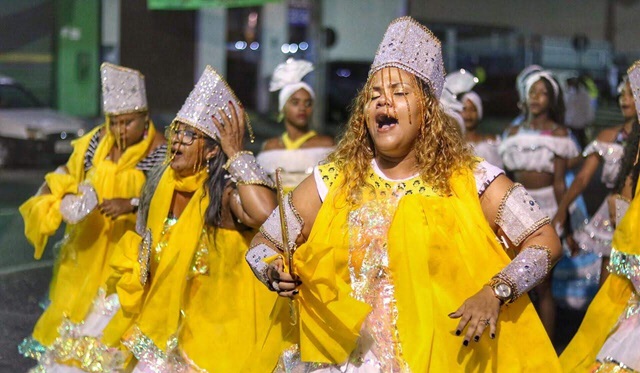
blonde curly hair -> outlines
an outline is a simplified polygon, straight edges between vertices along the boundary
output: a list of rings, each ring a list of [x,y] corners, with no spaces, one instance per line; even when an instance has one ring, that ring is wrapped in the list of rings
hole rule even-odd
[[[449,180],[455,171],[467,168],[472,169],[477,161],[469,148],[465,143],[456,124],[445,114],[438,100],[431,94],[428,84],[410,74],[414,84],[420,88],[418,96],[420,116],[420,129],[414,145],[417,168],[422,180],[428,184],[440,195],[451,195],[451,190]],[[352,192],[347,196],[347,201],[351,206],[360,204],[364,188],[374,188],[366,183],[371,160],[375,155],[375,147],[372,139],[367,130],[366,116],[367,106],[370,100],[370,88],[372,81],[373,73],[363,88],[358,94],[352,103],[351,114],[347,127],[335,150],[329,155],[328,160],[335,163],[336,167],[344,177],[341,186]]]

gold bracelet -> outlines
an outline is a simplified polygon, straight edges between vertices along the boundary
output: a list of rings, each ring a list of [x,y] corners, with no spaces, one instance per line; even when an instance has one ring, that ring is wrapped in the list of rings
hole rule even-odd
[[[253,155],[254,154],[250,151],[243,150],[238,152],[228,159],[226,163],[223,165],[223,169],[227,170],[236,159],[241,156],[247,154]]]

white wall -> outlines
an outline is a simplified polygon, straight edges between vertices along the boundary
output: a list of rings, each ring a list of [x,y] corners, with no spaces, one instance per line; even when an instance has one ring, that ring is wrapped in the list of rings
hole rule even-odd
[[[580,32],[586,34],[591,40],[605,40],[606,1],[601,0],[449,0],[412,0],[411,15],[423,22],[435,21],[511,27],[524,32],[559,37],[570,37]],[[616,5],[616,52],[628,53],[640,51],[640,40],[637,36],[640,29],[640,3],[630,6]]]
[[[329,49],[326,55],[327,60],[372,61],[378,46],[389,23],[394,19],[406,13],[406,2],[402,0],[324,0],[322,10],[322,21],[325,27],[329,27],[335,30],[337,35],[337,40],[333,47]]]
[[[226,8],[203,8],[197,12],[196,31],[196,37],[195,56],[196,64],[194,72],[194,82],[198,80],[207,65],[211,65],[217,72],[224,76],[226,73]]]

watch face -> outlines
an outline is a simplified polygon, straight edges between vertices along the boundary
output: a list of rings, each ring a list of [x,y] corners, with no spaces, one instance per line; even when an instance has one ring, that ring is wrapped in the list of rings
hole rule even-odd
[[[503,298],[509,298],[511,295],[511,289],[507,284],[501,283],[495,287],[495,292],[498,297]]]

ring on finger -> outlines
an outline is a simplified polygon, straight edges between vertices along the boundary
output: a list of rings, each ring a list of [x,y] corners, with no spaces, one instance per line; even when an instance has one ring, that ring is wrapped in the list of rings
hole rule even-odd
[[[272,288],[277,292],[281,291],[280,287],[279,289],[279,285],[278,281],[273,281],[272,284]]]
[[[491,325],[490,324],[490,319],[479,319],[480,322],[487,326]]]

